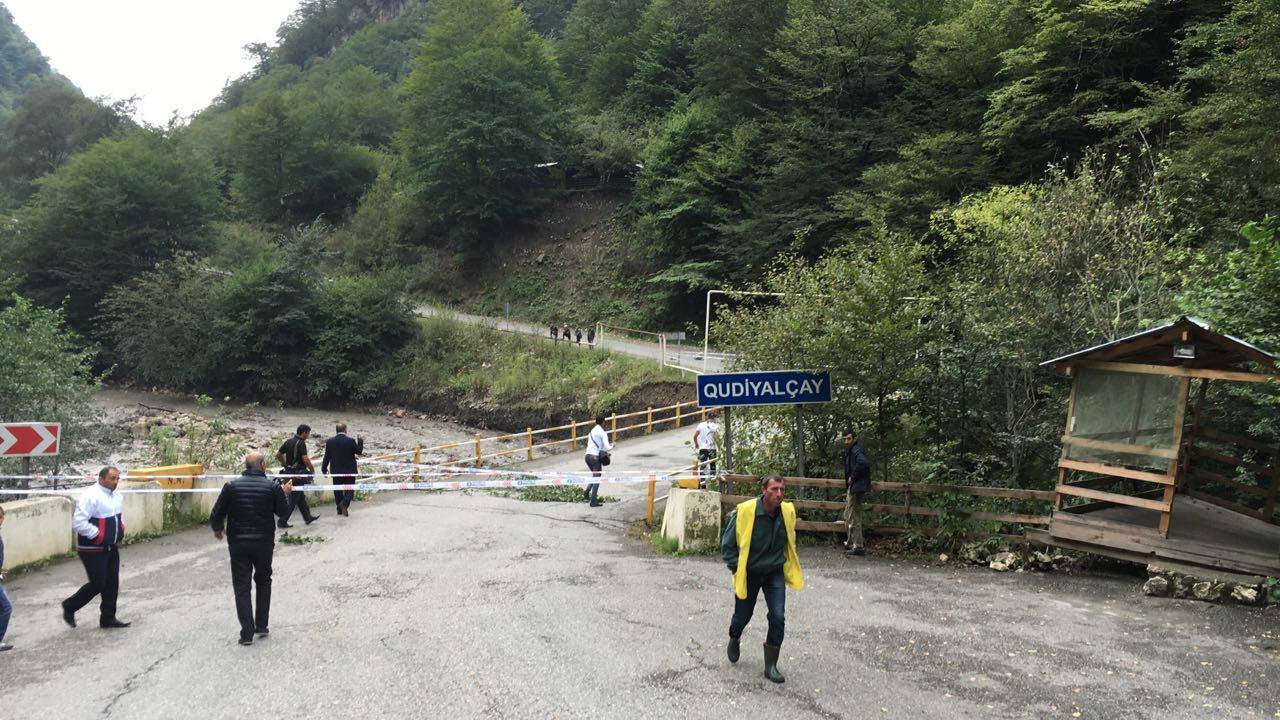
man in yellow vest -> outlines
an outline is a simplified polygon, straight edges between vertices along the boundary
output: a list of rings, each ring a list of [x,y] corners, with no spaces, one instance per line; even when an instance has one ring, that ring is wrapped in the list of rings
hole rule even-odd
[[[735,606],[729,630],[728,658],[732,664],[738,661],[740,654],[739,642],[743,631],[752,617],[759,592],[763,589],[767,607],[768,631],[764,646],[765,678],[776,683],[785,683],[785,677],[776,669],[785,627],[785,586],[798,590],[803,588],[803,579],[795,544],[795,509],[792,503],[783,501],[785,482],[781,476],[771,475],[762,479],[762,497],[741,502],[727,520],[721,543],[724,561],[734,574]]]

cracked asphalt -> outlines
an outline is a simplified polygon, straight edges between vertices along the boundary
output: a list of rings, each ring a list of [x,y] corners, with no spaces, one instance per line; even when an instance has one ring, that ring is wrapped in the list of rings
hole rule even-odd
[[[0,655],[0,718],[23,718],[459,717],[464,718],[733,718],[749,713],[781,718],[1055,717],[1118,718],[1269,717],[1280,713],[1280,611],[1143,597],[1138,577],[1094,572],[1080,575],[999,574],[982,568],[934,567],[873,557],[848,560],[829,547],[801,547],[808,588],[787,594],[788,626],[781,667],[788,681],[779,687],[762,680],[761,645],[765,630],[763,602],[744,638],[741,662],[730,665],[723,653],[731,601],[730,577],[716,557],[662,557],[630,529],[644,509],[640,486],[621,489],[622,501],[594,510],[582,504],[542,504],[483,494],[383,494],[355,505],[350,518],[337,518],[327,506],[319,523],[295,533],[325,538],[321,543],[276,546],[272,635],[250,647],[239,647],[226,550],[203,527],[124,548],[120,616],[135,623],[124,631],[99,630],[93,606],[82,612],[77,630],[62,625],[57,603],[84,580],[74,559],[10,579],[6,587],[16,607],[9,637],[17,649]]]

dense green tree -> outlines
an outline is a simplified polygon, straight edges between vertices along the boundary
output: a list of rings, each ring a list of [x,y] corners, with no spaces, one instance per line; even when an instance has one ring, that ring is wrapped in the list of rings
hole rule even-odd
[[[4,123],[12,113],[20,98],[38,83],[52,80],[69,84],[52,70],[47,60],[16,24],[9,10],[0,3],[0,124]]]
[[[99,433],[93,422],[92,398],[101,382],[92,367],[93,352],[76,332],[70,329],[61,310],[45,308],[15,294],[7,298],[0,310],[0,362],[6,371],[0,374],[0,421],[40,421],[62,423],[60,462],[80,460],[94,447]],[[20,468],[17,460],[0,460],[0,473],[17,473]],[[36,468],[53,466],[52,460],[36,458]]]
[[[74,153],[111,134],[130,125],[131,104],[128,100],[106,105],[87,99],[75,88],[61,81],[49,80],[32,87],[21,99],[16,111],[0,129],[0,192],[6,192],[14,201],[25,201],[32,191],[31,181],[57,169]]]
[[[576,97],[589,108],[598,110],[622,95],[633,69],[635,51],[633,34],[639,26],[649,0],[578,0],[568,17],[562,38],[558,44],[560,64]]]
[[[696,77],[700,94],[722,98],[741,112],[749,111],[750,105],[763,99],[761,72],[767,52],[772,49],[776,34],[787,18],[788,0],[711,0],[706,7],[706,30],[698,36],[694,44],[693,53],[696,63]]]
[[[68,318],[75,327],[86,329],[95,315],[97,303],[109,289],[182,250],[203,247],[217,209],[216,187],[211,165],[177,142],[157,132],[139,131],[122,137],[106,139],[71,157],[61,168],[39,180],[33,200],[14,215],[13,221],[0,229],[0,250],[25,276],[28,296],[54,307],[65,301]]]
[[[504,0],[445,0],[435,5],[418,65],[406,83],[406,109],[402,145],[408,164],[408,179],[428,220],[457,237],[472,237],[486,225],[523,219],[540,203],[541,195],[535,184],[536,164],[549,160],[551,150],[563,134],[563,122],[557,103],[560,95],[559,80],[547,40],[532,31],[527,15]]]

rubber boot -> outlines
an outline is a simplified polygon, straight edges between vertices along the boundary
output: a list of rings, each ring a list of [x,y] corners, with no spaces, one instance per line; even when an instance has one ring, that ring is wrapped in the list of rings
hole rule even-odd
[[[785,677],[778,671],[777,666],[780,650],[780,646],[773,646],[764,643],[765,670],[764,674],[766,678],[772,682],[781,684],[785,682]]]
[[[728,660],[732,663],[737,663],[740,657],[740,639],[730,636],[727,651]]]

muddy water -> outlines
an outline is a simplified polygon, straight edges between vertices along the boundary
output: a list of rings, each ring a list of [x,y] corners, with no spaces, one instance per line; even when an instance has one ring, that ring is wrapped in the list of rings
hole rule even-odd
[[[78,466],[81,471],[105,463],[134,467],[153,463],[143,431],[138,427],[149,422],[171,425],[220,420],[230,427],[244,453],[254,449],[266,451],[271,458],[281,442],[293,433],[297,426],[304,423],[312,427],[311,450],[313,457],[319,457],[324,440],[333,433],[335,422],[347,423],[349,435],[364,435],[366,456],[412,450],[418,444],[427,447],[470,440],[478,433],[487,436],[498,434],[447,421],[405,412],[402,418],[383,409],[356,406],[346,409],[325,409],[267,404],[251,404],[216,401],[201,409],[191,396],[126,389],[108,388],[99,392],[94,401],[100,413],[100,421],[118,430],[120,439],[104,452],[102,457]],[[492,443],[484,443],[484,453],[498,449]],[[446,455],[423,458],[428,461],[443,461]],[[460,457],[465,451],[461,449],[450,453],[450,458]]]

